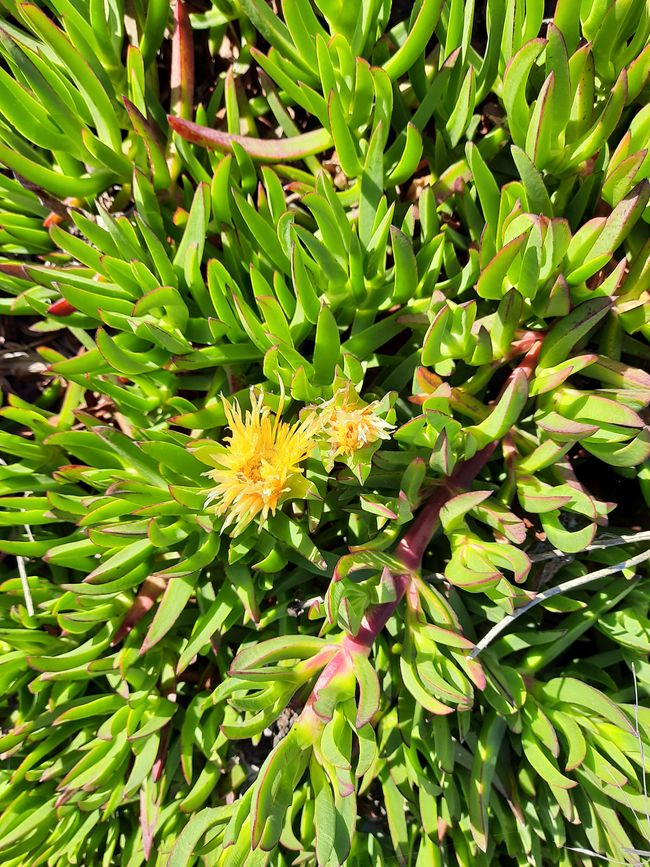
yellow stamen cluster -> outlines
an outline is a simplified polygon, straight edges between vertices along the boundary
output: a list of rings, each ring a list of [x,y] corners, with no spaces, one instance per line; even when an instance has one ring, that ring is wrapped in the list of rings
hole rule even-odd
[[[218,484],[208,496],[207,504],[216,501],[218,514],[228,514],[224,527],[234,523],[243,527],[259,515],[264,522],[269,513],[274,514],[280,502],[291,497],[296,485],[302,490],[304,486],[302,463],[314,448],[313,437],[317,427],[313,417],[291,424],[282,421],[279,414],[274,416],[268,407],[263,406],[263,394],[252,398],[252,407],[244,415],[238,403],[231,404],[224,400],[224,405],[231,434],[225,438],[227,447],[214,458],[218,466],[207,474]]]
[[[341,455],[350,456],[359,450],[380,440],[386,440],[390,438],[390,433],[395,427],[375,413],[379,402],[375,401],[365,406],[351,406],[345,403],[339,407],[334,404],[335,399],[324,404],[321,409],[321,422],[324,434],[329,441],[331,457],[336,457]]]
[[[319,443],[329,445],[329,458],[321,457],[326,468],[331,467],[337,457],[349,457],[365,447],[389,438],[394,426],[378,415],[379,400],[365,405],[350,385],[339,390],[331,400],[314,409],[303,420],[289,424],[263,404],[264,395],[251,393],[251,409],[244,412],[236,401],[231,403],[224,398],[224,407],[230,431],[222,444],[215,444],[208,461],[215,467],[206,473],[216,484],[207,497],[206,506],[215,503],[217,515],[225,515],[224,528],[234,524],[239,531],[257,517],[263,522],[286,500],[306,497],[311,487],[305,478],[302,464]]]

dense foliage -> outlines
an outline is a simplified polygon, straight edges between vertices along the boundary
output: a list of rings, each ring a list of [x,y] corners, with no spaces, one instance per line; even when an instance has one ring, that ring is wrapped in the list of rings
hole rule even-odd
[[[330,867],[532,865],[640,864],[650,846],[646,773],[650,769],[649,558],[642,497],[650,498],[649,252],[650,8],[638,0],[415,0],[198,0],[41,0],[0,0],[0,280],[2,288],[0,530],[0,859],[4,867],[181,865]]]

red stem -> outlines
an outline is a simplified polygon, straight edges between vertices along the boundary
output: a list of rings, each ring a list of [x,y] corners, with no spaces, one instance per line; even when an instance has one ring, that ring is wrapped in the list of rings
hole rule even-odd
[[[481,471],[499,443],[493,441],[469,459],[459,463],[452,473],[434,492],[426,501],[416,518],[398,544],[395,553],[407,571],[394,576],[396,594],[393,601],[371,606],[367,611],[356,636],[345,635],[341,643],[341,651],[335,655],[322,671],[305,705],[305,711],[313,712],[312,708],[320,693],[339,674],[349,671],[354,653],[361,653],[368,655],[374,642],[400,603],[410,584],[413,573],[420,569],[423,556],[439,523],[441,508],[460,491],[469,487]],[[503,387],[503,391],[518,370],[523,370],[529,382],[532,377],[543,341],[542,335],[530,347]]]
[[[194,63],[193,34],[189,16],[183,0],[176,0],[174,8],[174,20],[175,24],[172,41],[171,84],[171,102],[172,110],[181,118],[190,119],[193,111],[194,81]]]
[[[517,334],[516,338],[512,343],[510,352],[508,353],[507,360],[512,360],[520,357],[536,347],[538,352],[541,347],[542,340],[545,335],[542,331],[526,330]]]
[[[484,466],[496,447],[497,443],[491,443],[470,459],[459,464],[454,471],[426,502],[415,520],[397,546],[396,554],[407,571],[394,576],[395,600],[370,607],[366,613],[356,636],[345,635],[341,643],[341,649],[323,669],[305,705],[305,711],[314,713],[313,706],[322,690],[327,687],[336,676],[350,670],[353,654],[358,653],[368,655],[374,642],[401,601],[410,583],[413,572],[420,568],[423,555],[438,525],[441,508],[460,490],[469,486]]]
[[[497,443],[491,443],[470,459],[459,464],[453,472],[428,500],[422,508],[417,517],[397,546],[396,555],[407,571],[395,577],[396,597],[393,601],[373,606],[366,613],[356,637],[347,636],[343,641],[343,646],[350,650],[363,651],[368,652],[377,637],[400,602],[409,584],[412,573],[420,569],[423,556],[439,522],[440,511],[445,504],[461,490],[469,486],[487,462],[496,447]]]
[[[504,386],[501,393],[505,390],[515,372],[520,370],[524,372],[528,381],[530,381],[536,368],[539,356],[543,343],[543,337],[538,337],[538,339],[532,343],[527,350],[525,355],[514,370]]]

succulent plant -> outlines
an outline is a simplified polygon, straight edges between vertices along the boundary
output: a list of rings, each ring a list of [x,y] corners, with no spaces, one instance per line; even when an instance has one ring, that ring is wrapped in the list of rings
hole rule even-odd
[[[649,270],[650,13],[643,3],[624,1],[544,4],[538,0],[360,0],[214,0],[210,2],[93,0],[0,1],[0,310],[2,317],[0,431],[0,855],[3,865],[328,867],[642,864],[650,848],[647,784],[650,756],[648,575],[650,482]]]

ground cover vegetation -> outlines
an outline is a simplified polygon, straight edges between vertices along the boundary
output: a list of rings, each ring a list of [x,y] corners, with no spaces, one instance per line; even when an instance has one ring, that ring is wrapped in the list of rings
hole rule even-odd
[[[650,641],[647,504],[650,499],[649,251],[650,7],[639,0],[356,0],[40,0],[0,0],[0,384],[0,755],[0,860],[4,866],[334,867],[641,864],[649,857]]]

